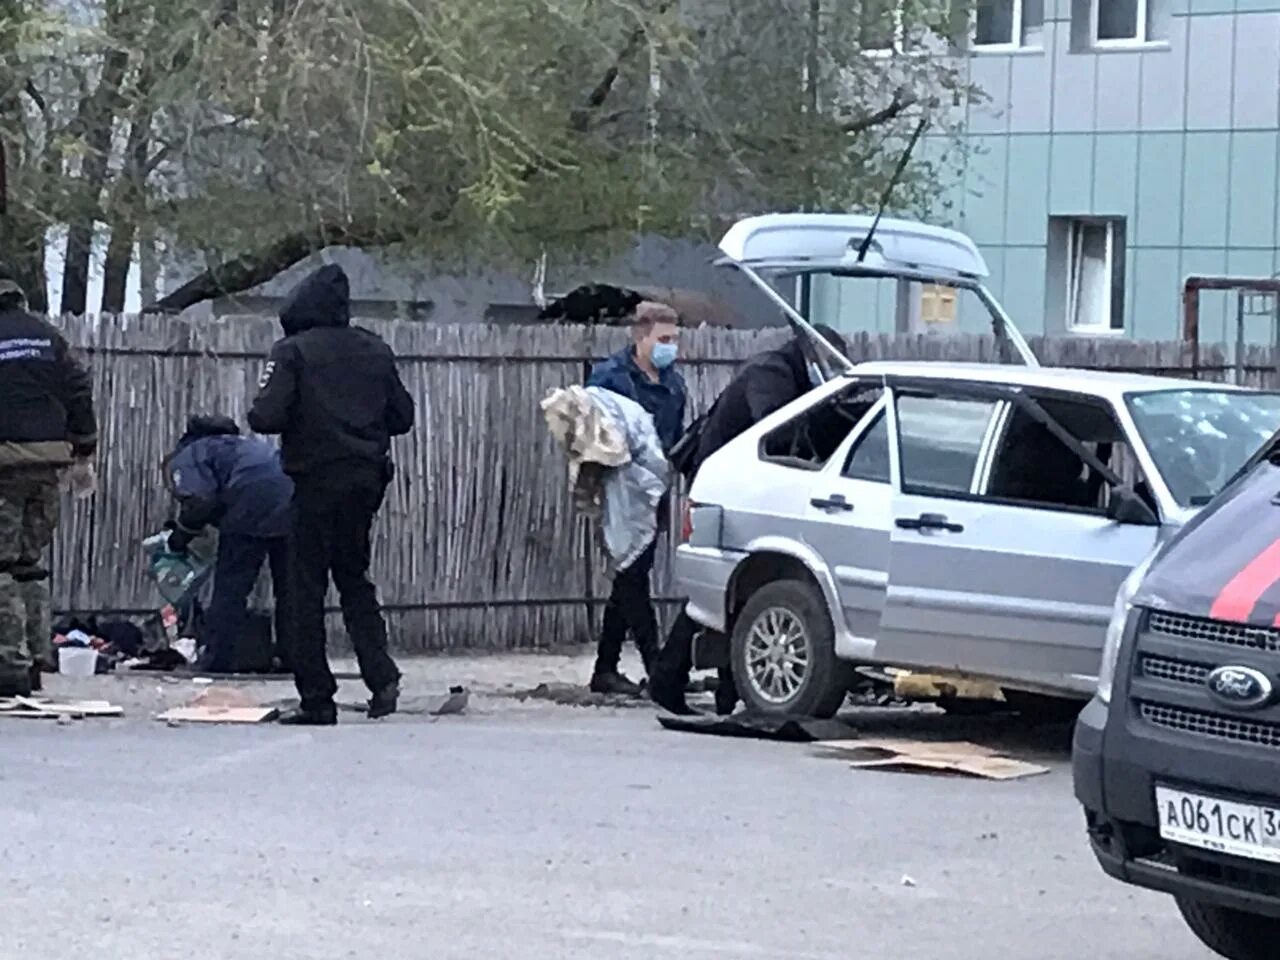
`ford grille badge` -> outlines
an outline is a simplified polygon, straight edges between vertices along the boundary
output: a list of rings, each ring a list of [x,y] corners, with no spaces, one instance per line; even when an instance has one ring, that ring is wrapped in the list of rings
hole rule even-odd
[[[1275,691],[1275,686],[1271,678],[1259,671],[1247,666],[1221,666],[1209,674],[1206,681],[1210,694],[1223,705],[1239,710],[1251,710],[1263,708],[1272,701]]]

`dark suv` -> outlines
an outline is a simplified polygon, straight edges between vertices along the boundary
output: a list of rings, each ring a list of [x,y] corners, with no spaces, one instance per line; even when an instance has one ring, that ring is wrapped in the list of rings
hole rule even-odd
[[[1250,461],[1224,493],[1132,573],[1119,594],[1107,638],[1097,695],[1082,714],[1076,729],[1073,761],[1076,796],[1084,806],[1089,836],[1100,864],[1113,878],[1173,895],[1188,925],[1205,944],[1229,960],[1272,960],[1280,955],[1280,445],[1274,440]]]

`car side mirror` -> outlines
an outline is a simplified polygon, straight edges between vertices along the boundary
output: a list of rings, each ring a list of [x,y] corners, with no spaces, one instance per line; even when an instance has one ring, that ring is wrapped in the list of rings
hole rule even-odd
[[[1120,524],[1144,526],[1159,526],[1159,519],[1147,502],[1131,489],[1125,488],[1113,488],[1107,510],[1108,518]]]

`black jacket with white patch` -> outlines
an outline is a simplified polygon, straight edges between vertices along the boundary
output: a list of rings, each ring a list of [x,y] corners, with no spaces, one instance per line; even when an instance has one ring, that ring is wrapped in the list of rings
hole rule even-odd
[[[86,370],[72,356],[66,341],[50,323],[15,306],[0,307],[0,468],[19,466],[65,466],[75,456],[89,456],[96,450],[97,430],[90,379]]]
[[[284,472],[297,478],[371,466],[385,470],[389,465],[390,437],[410,432],[414,422],[414,403],[400,380],[391,348],[373,332],[350,325],[349,281],[341,266],[327,265],[307,276],[293,292],[280,313],[285,338],[275,343],[248,418],[249,427],[261,434],[281,434]]]

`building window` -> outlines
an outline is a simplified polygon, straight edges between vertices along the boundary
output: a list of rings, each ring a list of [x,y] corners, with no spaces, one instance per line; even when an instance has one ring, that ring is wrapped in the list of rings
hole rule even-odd
[[[1124,330],[1124,219],[1074,218],[1054,218],[1060,222],[1050,232],[1057,240],[1050,252],[1059,280],[1064,286],[1062,303],[1065,329],[1069,332],[1087,334],[1111,333]]]
[[[1096,0],[1093,4],[1093,39],[1097,46],[1120,45],[1129,45],[1148,42],[1151,38],[1149,27],[1150,11],[1150,0]]]
[[[973,46],[980,50],[1008,50],[1028,47],[1037,49],[1043,45],[1044,12],[1044,0],[978,0],[974,14]]]
[[[957,312],[957,290],[952,287],[934,284],[922,284],[920,292],[920,319],[925,325],[954,324]]]
[[[902,51],[905,46],[905,0],[862,0],[860,7],[859,42],[862,52],[871,54],[884,55]]]

